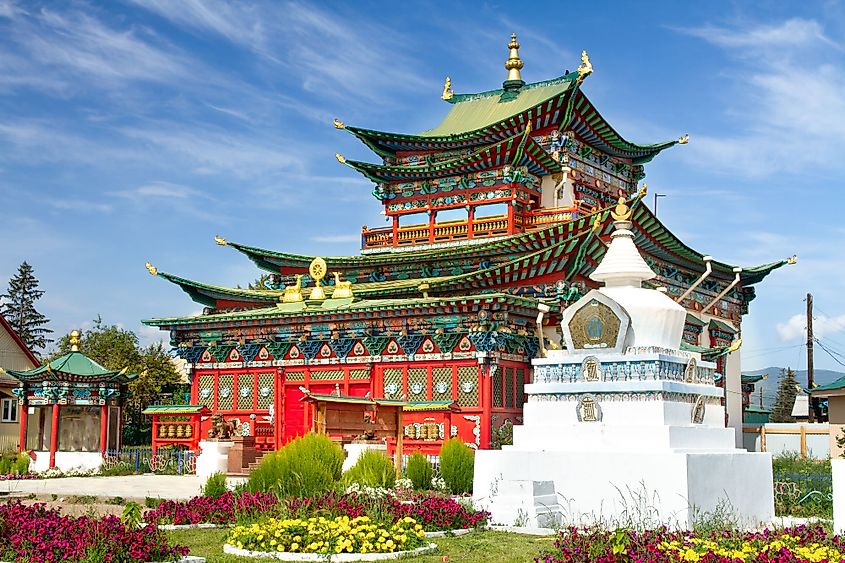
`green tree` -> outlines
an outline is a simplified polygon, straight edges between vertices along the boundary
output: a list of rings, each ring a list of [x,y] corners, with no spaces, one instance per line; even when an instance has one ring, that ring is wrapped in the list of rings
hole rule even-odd
[[[126,404],[125,421],[136,429],[143,428],[145,432],[149,421],[142,411],[151,404],[156,403],[164,387],[180,384],[181,376],[171,358],[160,342],[142,348],[135,333],[115,325],[106,325],[99,316],[94,321],[94,326],[84,332],[78,350],[112,371],[127,368],[128,373],[140,373],[139,377],[129,384],[130,397]],[[59,342],[59,349],[54,358],[70,352],[70,342],[69,335],[64,335]]]
[[[0,312],[26,345],[33,350],[40,350],[53,341],[46,336],[54,331],[44,326],[50,321],[45,316],[36,310],[35,302],[43,296],[44,291],[38,289],[39,281],[34,275],[34,269],[25,261],[20,265],[16,274],[10,279],[7,292],[0,296]]]
[[[771,418],[771,422],[782,423],[796,422],[792,416],[792,412],[798,391],[798,387],[794,372],[791,368],[781,369],[781,373],[778,386],[778,391]]]

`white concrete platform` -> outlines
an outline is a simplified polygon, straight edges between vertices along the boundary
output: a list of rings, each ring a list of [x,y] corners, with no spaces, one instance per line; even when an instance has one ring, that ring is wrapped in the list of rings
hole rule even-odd
[[[151,474],[107,477],[80,477],[28,480],[18,480],[0,481],[0,492],[46,495],[55,494],[60,497],[89,495],[99,497],[121,497],[129,499],[142,499],[150,497],[174,500],[186,500],[200,494],[204,482],[194,475],[171,476]]]

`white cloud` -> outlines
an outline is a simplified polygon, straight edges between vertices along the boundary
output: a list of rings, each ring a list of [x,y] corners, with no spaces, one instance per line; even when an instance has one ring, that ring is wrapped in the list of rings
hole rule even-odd
[[[47,205],[59,210],[104,213],[111,213],[113,210],[113,206],[109,204],[80,200],[71,200],[51,199],[46,201]]]
[[[842,47],[825,35],[823,25],[814,20],[790,19],[775,25],[737,25],[733,27],[708,26],[679,31],[702,39],[725,50],[728,61],[721,78],[733,91],[731,106],[724,110],[744,133],[732,136],[691,131],[693,140],[683,155],[686,160],[715,172],[753,177],[766,177],[782,172],[801,173],[815,168],[841,171],[840,147],[845,143],[845,72],[841,63]]]
[[[357,235],[324,235],[318,236],[311,237],[311,241],[322,243],[339,243],[356,242],[360,242],[361,237]]]
[[[776,327],[778,334],[783,342],[801,341],[805,341],[807,337],[806,315],[792,315],[789,320],[784,323],[778,323]],[[813,316],[813,333],[815,338],[822,338],[845,330],[845,315],[841,315],[833,317],[829,317],[825,315]]]
[[[114,192],[111,195],[137,201],[146,201],[154,199],[177,200],[182,200],[199,197],[208,198],[208,196],[191,187],[167,182],[153,182],[148,184],[142,185],[131,189]]]

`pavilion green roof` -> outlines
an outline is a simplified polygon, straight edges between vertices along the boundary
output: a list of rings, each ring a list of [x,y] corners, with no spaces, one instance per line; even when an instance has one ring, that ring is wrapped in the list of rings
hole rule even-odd
[[[812,392],[813,395],[818,395],[824,396],[825,392],[834,391],[845,391],[845,376],[842,377],[828,384],[820,386],[815,387]]]
[[[708,330],[717,330],[725,333],[732,334],[736,334],[737,330],[723,321],[716,319],[711,319],[708,325]]]
[[[211,411],[206,407],[202,405],[151,405],[141,412],[142,414],[149,415],[177,415],[200,414],[210,413]]]
[[[59,381],[64,379],[81,380],[96,382],[114,381],[123,383],[128,382],[136,378],[139,374],[128,374],[123,370],[108,370],[81,352],[73,351],[53,360],[48,363],[30,370],[23,371],[7,370],[9,375],[21,381],[43,380],[47,379]]]

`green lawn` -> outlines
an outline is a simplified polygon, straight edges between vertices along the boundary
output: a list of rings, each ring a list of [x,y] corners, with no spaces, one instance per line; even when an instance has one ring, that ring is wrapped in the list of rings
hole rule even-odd
[[[555,537],[539,537],[519,535],[510,533],[485,531],[452,538],[443,538],[431,540],[439,546],[438,551],[434,554],[412,559],[424,563],[441,563],[445,555],[450,563],[459,562],[488,563],[522,563],[529,562],[544,549],[551,547]],[[192,555],[207,557],[208,563],[247,563],[253,560],[223,554],[222,549],[228,530],[222,529],[207,529],[205,530],[181,530],[168,532],[172,541],[178,544],[190,546]]]

